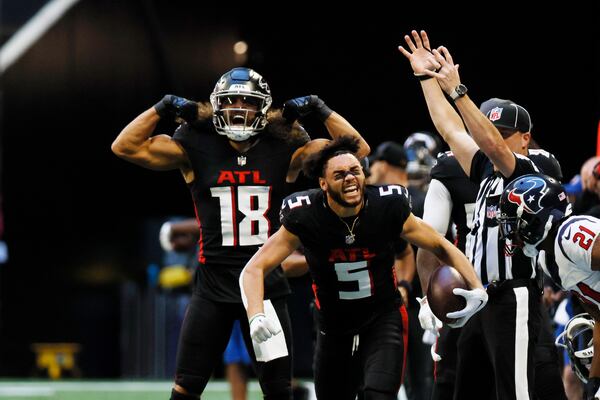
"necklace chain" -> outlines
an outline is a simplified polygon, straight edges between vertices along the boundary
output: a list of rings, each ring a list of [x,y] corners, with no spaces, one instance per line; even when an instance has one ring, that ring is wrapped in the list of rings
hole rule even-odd
[[[354,243],[355,239],[355,235],[353,232],[356,224],[359,218],[358,214],[352,224],[352,225],[351,229],[350,226],[342,218],[338,216],[339,219],[343,222],[347,229],[349,234],[345,236],[345,240],[346,244],[350,244]]]

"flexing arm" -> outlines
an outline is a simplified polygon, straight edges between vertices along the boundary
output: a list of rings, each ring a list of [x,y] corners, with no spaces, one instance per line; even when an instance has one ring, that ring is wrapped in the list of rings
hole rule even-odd
[[[431,118],[437,130],[451,149],[465,172],[469,175],[473,156],[478,149],[477,145],[466,131],[460,116],[446,99],[439,85],[435,79],[421,80],[421,85]],[[410,52],[399,45],[399,50],[410,62],[414,74],[420,76],[427,75],[432,69],[441,67],[433,55],[426,49],[430,49],[429,39],[425,31],[421,31],[419,35],[414,29],[411,33],[412,37],[405,35],[405,40]]]
[[[285,119],[291,122],[297,119],[313,115],[323,122],[329,133],[333,139],[343,136],[350,136],[359,140],[359,149],[356,155],[360,158],[366,157],[370,152],[370,147],[357,130],[344,118],[339,114],[329,108],[322,99],[315,95],[309,95],[288,100],[284,104],[282,114]],[[298,157],[303,158],[315,151],[312,147],[308,144],[304,146],[295,153],[292,160]]]
[[[454,101],[468,129],[477,145],[489,158],[497,169],[506,177],[510,177],[514,172],[516,165],[516,160],[514,155],[495,126],[479,109],[467,95],[463,95]],[[442,67],[439,72],[429,71],[425,71],[426,75],[434,76],[445,93],[450,95],[460,83],[460,77],[458,73],[458,65],[454,65],[451,55],[445,47],[440,47],[439,50],[433,50],[433,53]]]
[[[184,167],[188,164],[187,156],[181,147],[169,135],[161,135],[151,136],[160,118],[154,107],[147,110],[138,116],[123,129],[111,146],[112,151],[119,157],[138,165],[149,169],[158,170],[170,170]]]
[[[341,136],[350,136],[359,140],[359,149],[356,155],[359,159],[366,157],[370,152],[370,147],[368,144],[356,129],[343,117],[334,110],[324,122],[327,129],[332,138],[335,139]]]

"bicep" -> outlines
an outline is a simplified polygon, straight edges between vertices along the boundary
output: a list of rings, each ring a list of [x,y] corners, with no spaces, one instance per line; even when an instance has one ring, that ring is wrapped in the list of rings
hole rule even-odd
[[[424,211],[423,220],[442,235],[445,235],[450,224],[452,207],[453,206],[452,199],[448,190],[443,183],[436,179],[432,179],[427,192],[424,204]]]
[[[188,162],[187,156],[181,145],[167,135],[156,135],[149,138],[139,150],[131,157],[130,161],[149,169],[158,170],[170,170],[184,167]]]
[[[301,147],[297,149],[293,154],[291,158],[286,178],[286,182],[290,183],[295,182],[302,168],[303,161],[310,155],[319,151],[331,140],[327,139],[315,139],[310,141]]]

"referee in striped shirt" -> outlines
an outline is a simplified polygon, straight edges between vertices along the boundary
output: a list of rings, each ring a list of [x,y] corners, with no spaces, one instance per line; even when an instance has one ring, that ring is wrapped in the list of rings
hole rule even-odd
[[[496,399],[533,399],[535,358],[534,352],[541,321],[540,306],[540,290],[534,261],[509,243],[500,239],[496,217],[499,199],[505,185],[520,175],[538,172],[537,167],[525,156],[531,136],[531,121],[525,109],[509,101],[495,101],[485,115],[479,109],[466,95],[467,89],[460,81],[458,71],[448,51],[442,47],[431,54],[429,41],[424,31],[412,31],[412,38],[405,36],[409,50],[400,47],[401,52],[410,60],[414,73],[419,77],[432,120],[468,176],[479,185],[473,220],[473,228],[467,239],[467,254],[482,282],[488,285],[489,302],[482,311],[469,320],[463,328],[458,341],[458,358],[454,399],[488,398],[485,394],[494,389]],[[443,91],[451,98],[458,109],[460,116],[445,98]],[[507,127],[496,128],[492,122],[507,121]]]

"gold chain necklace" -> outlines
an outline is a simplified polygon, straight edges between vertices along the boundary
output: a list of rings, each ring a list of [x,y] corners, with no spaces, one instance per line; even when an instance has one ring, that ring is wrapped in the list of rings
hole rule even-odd
[[[338,216],[338,217],[344,224],[347,227],[349,234],[345,236],[345,243],[350,245],[354,243],[355,241],[355,235],[353,232],[356,224],[359,218],[359,215],[357,215],[352,224],[352,225],[351,229],[350,226],[342,219],[343,218]]]

